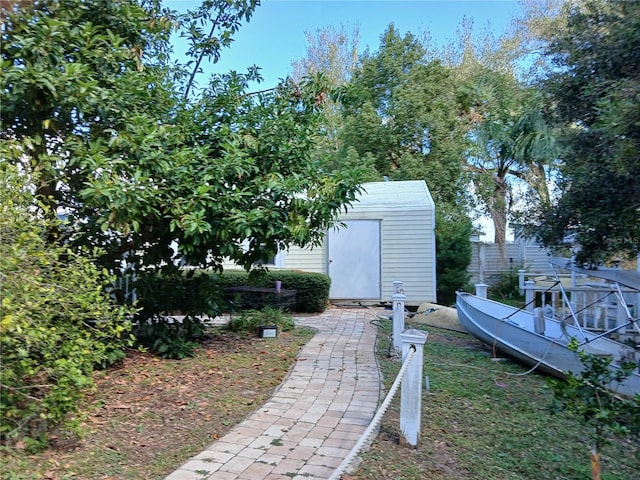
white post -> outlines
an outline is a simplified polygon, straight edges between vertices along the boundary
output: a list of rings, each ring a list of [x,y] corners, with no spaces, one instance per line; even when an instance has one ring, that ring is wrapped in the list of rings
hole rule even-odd
[[[533,309],[534,326],[534,330],[536,334],[545,335],[545,320],[543,308],[537,307]]]
[[[479,246],[479,255],[478,253],[479,261],[479,269],[480,267],[479,276],[479,281],[483,283],[484,282],[485,264],[485,246],[484,242],[481,242]]]
[[[423,368],[423,348],[428,336],[426,332],[413,329],[402,332],[402,351],[403,365],[410,352],[415,348],[415,353],[406,370],[401,386],[400,425],[400,445],[418,448],[421,428],[422,396]]]
[[[520,294],[524,294],[525,282],[525,270],[519,268],[518,272],[519,284],[519,288]]]
[[[613,327],[624,324],[628,319],[627,314],[627,310],[623,304],[625,298],[622,298],[617,300],[616,315]],[[622,334],[624,332],[621,330]],[[605,317],[606,320],[606,314]]]
[[[535,290],[534,286],[535,282],[531,280],[525,281],[525,296],[526,310],[532,312],[535,305],[534,304]]]
[[[402,287],[403,283],[402,281],[393,281],[394,288],[394,292],[392,296],[393,316],[393,345],[396,352],[400,352],[402,348],[401,334],[404,330],[405,308],[405,304],[406,296]]]
[[[480,284],[475,284],[476,294],[476,296],[487,299],[488,295],[488,285],[483,283],[478,283]]]

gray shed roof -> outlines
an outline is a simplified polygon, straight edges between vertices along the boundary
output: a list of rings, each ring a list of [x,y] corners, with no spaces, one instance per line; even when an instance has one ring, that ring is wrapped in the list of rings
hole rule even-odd
[[[414,180],[410,181],[397,181],[375,182],[361,184],[363,188],[363,193],[358,196],[358,202],[353,205],[358,205],[387,207],[391,209],[396,208],[401,208],[405,210],[412,209],[434,209],[435,205],[427,186],[424,180]]]

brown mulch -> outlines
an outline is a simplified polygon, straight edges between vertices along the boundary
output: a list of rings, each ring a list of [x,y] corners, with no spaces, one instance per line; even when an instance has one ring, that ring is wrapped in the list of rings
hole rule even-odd
[[[51,448],[36,455],[28,455],[23,452],[4,452],[0,478],[64,480],[68,479],[87,480],[149,480],[166,476],[186,460],[220,437],[266,401],[287,374],[299,350],[313,334],[308,330],[298,329],[292,332],[280,332],[277,338],[264,339],[222,331],[207,341],[198,349],[196,357],[179,360],[166,360],[149,353],[133,351],[119,364],[96,374],[96,391],[86,397],[86,418],[83,422],[84,437],[80,438],[61,435],[54,437]]]

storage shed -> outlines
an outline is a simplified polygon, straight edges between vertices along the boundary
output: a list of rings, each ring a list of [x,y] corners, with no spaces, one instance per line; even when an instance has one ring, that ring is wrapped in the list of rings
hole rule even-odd
[[[399,280],[403,282],[407,306],[416,306],[426,302],[436,303],[435,206],[425,181],[389,181],[363,184],[363,191],[347,213],[343,213],[339,218],[347,227],[337,227],[328,231],[323,244],[319,247],[302,249],[298,247],[292,247],[276,256],[275,264],[269,268],[293,269],[327,274],[331,277],[330,300],[335,304],[373,304],[390,301],[393,293],[393,281]]]

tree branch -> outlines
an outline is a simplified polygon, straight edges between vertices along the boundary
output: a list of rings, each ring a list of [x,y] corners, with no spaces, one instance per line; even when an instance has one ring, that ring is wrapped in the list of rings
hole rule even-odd
[[[189,79],[187,83],[183,97],[186,100],[188,97],[189,92],[193,84],[196,75],[203,58],[205,54],[204,50],[201,49],[197,58]],[[207,41],[211,39],[214,33],[223,14],[224,10],[221,10],[218,14],[212,25],[211,30],[207,37]]]

